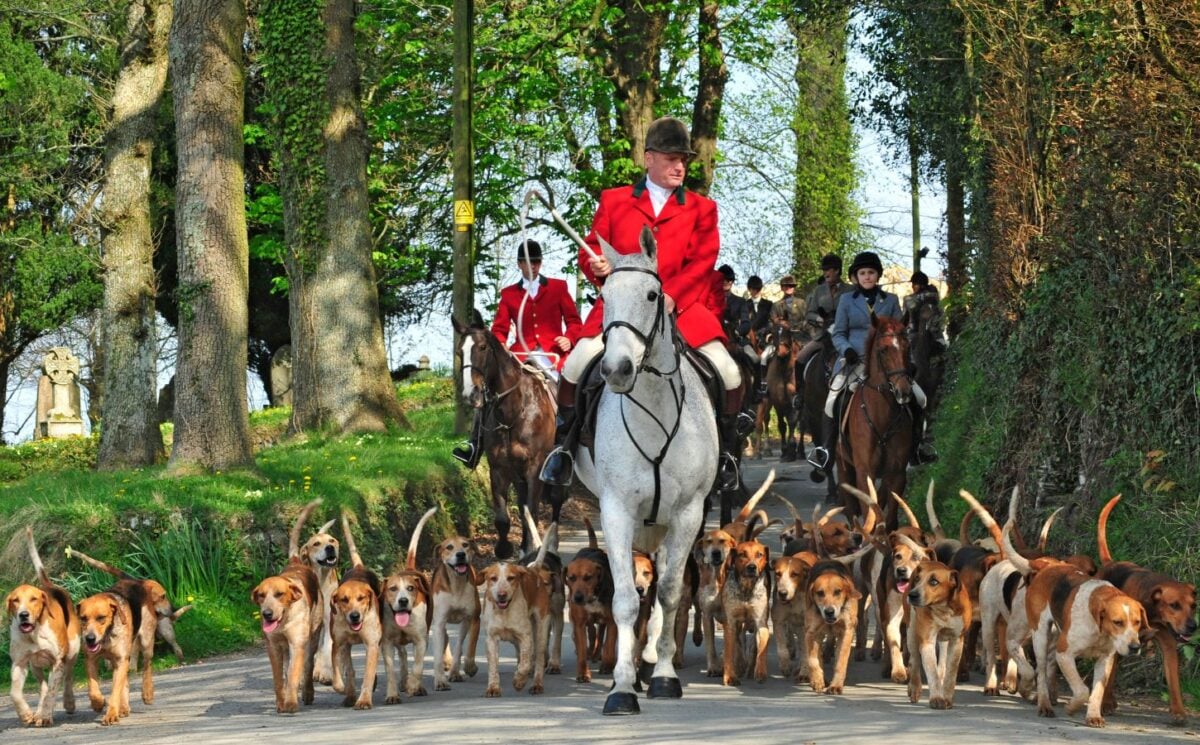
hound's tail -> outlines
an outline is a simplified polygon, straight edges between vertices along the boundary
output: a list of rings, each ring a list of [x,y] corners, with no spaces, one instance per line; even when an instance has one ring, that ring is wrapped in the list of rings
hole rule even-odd
[[[919,521],[909,505],[901,496],[894,492],[891,493],[892,498],[896,501],[905,514],[910,526],[915,528],[920,529]]]
[[[1106,535],[1107,523],[1110,513],[1121,499],[1122,495],[1118,494],[1109,501],[1102,510],[1099,516],[1098,525],[1098,551],[1101,564],[1106,564],[1113,561],[1109,548]]]
[[[1048,516],[1042,528],[1039,536],[1038,551],[1044,553],[1048,542],[1048,536],[1051,528],[1059,514],[1068,509],[1071,505],[1066,505],[1058,508]]]
[[[416,571],[416,565],[418,546],[423,527],[432,515],[437,512],[439,507],[435,506],[431,508],[422,516],[414,529],[409,545],[406,557],[406,571]]]
[[[1002,559],[1007,558],[1005,549],[1003,543],[1002,530],[988,510],[982,505],[969,493],[965,490],[960,490],[960,496],[970,505],[972,510],[977,514],[980,520],[989,531],[999,550]]]
[[[27,526],[26,530],[28,546],[31,559],[37,574],[39,580],[44,587],[54,583],[52,583],[41,559],[34,539],[31,526]]]
[[[289,535],[289,559],[300,556],[300,539],[303,526],[309,516],[322,501],[321,499],[316,499],[307,504],[300,512],[294,525]]]
[[[733,518],[733,522],[739,522],[746,523],[753,513],[757,504],[768,491],[773,483],[775,476],[775,471],[773,468],[769,473],[766,479],[756,492],[750,497],[737,515]]]
[[[117,568],[89,556],[68,546],[65,550],[67,558],[77,558],[96,569],[102,571],[122,580],[135,579],[136,578]]]
[[[931,527],[931,529],[938,540],[943,540],[947,537],[938,519],[934,505],[934,483],[931,479],[927,492],[926,499],[926,506],[927,514]]]
[[[344,507],[341,511],[341,519],[344,535],[350,554],[352,566],[364,566],[356,547],[349,523],[348,513]]]
[[[597,536],[590,520],[585,516],[583,519],[587,532],[589,541],[589,548],[595,549],[599,548]]]
[[[1011,534],[1015,522],[1011,517],[1006,523],[1001,534],[1002,540],[1001,544],[1006,559],[1011,562],[1020,574],[1027,577],[1032,573],[1032,568],[1030,562],[1016,550],[1011,541]]]

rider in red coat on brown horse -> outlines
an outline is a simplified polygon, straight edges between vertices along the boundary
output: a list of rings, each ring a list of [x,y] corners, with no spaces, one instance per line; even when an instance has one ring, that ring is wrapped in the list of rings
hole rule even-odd
[[[543,257],[541,245],[535,240],[527,240],[522,248],[518,249],[518,265],[522,279],[502,289],[496,315],[490,330],[498,340],[524,360],[541,368],[546,374],[556,378],[582,327],[581,318],[568,286],[564,280],[545,277],[539,273]],[[482,454],[480,443],[480,411],[477,410],[470,441],[452,450],[453,456],[471,468],[476,466]],[[510,332],[514,338],[509,344]]]
[[[640,253],[639,236],[644,226],[650,226],[657,244],[658,273],[662,281],[667,312],[673,312],[681,337],[713,363],[727,393],[721,420],[721,450],[719,479],[722,490],[737,489],[738,479],[735,452],[742,393],[740,371],[725,347],[726,338],[720,320],[708,306],[719,245],[716,202],[683,188],[689,158],[693,156],[688,129],[680,120],[665,116],[652,123],[647,132],[645,148],[647,176],[636,184],[603,191],[588,240],[598,258],[581,251],[580,264],[589,280],[601,287],[612,268],[598,249],[601,236],[620,254]],[[541,477],[545,482],[564,486],[572,481],[575,387],[590,361],[602,353],[603,301],[601,297],[590,311],[574,351],[567,359],[559,389],[559,446],[548,458]]]

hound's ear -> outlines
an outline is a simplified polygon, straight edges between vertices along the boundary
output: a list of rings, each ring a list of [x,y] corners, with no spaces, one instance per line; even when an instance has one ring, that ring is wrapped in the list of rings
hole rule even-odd
[[[958,589],[960,587],[960,583],[959,572],[956,570],[952,570],[950,573],[949,578],[951,585],[954,589]]]
[[[116,602],[110,601],[109,603],[109,607],[114,623],[120,618],[120,606]]]
[[[1164,589],[1161,585],[1156,585],[1152,591],[1150,597],[1151,602],[1156,604],[1161,601]]]
[[[252,604],[258,605],[261,601],[261,599],[264,593],[261,588],[261,584],[253,589],[250,595],[250,599]]]
[[[857,600],[862,598],[862,595],[852,582],[847,584],[848,590],[847,595],[850,599]]]
[[[768,546],[764,545],[764,549],[766,557],[766,562],[769,567],[771,560],[771,552]]]
[[[288,600],[289,604],[299,601],[303,598],[303,590],[295,583],[290,583],[289,585]]]
[[[18,598],[16,597],[15,592],[9,594],[6,600],[6,608],[7,612],[10,616],[15,613],[18,602]]]

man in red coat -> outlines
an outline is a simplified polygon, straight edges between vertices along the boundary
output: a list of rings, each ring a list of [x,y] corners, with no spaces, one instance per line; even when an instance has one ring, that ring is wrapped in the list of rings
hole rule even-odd
[[[581,330],[582,324],[578,310],[565,281],[541,276],[542,248],[537,241],[527,240],[523,249],[518,249],[518,267],[522,276],[519,281],[502,289],[496,315],[490,330],[502,344],[555,379]],[[471,468],[477,465],[482,453],[480,440],[482,417],[481,410],[476,410],[471,439],[462,446],[452,449],[452,455]],[[514,340],[509,343],[510,330]]]
[[[646,177],[634,185],[603,191],[587,242],[598,258],[581,251],[580,265],[588,279],[600,287],[613,269],[598,247],[601,236],[620,254],[640,252],[639,236],[644,225],[651,228],[657,243],[658,273],[662,280],[666,312],[676,313],[676,323],[685,341],[711,361],[726,388],[726,402],[720,419],[721,445],[719,480],[722,490],[734,490],[738,485],[736,457],[738,415],[741,410],[741,375],[725,346],[726,339],[720,320],[708,306],[719,245],[716,203],[682,187],[692,152],[688,129],[680,120],[665,116],[652,123],[647,132],[645,148]],[[590,312],[575,347],[564,365],[558,395],[560,420],[556,439],[559,445],[548,458],[540,476],[544,482],[566,486],[572,481],[575,426],[575,387],[590,361],[602,353],[603,299],[599,299]]]

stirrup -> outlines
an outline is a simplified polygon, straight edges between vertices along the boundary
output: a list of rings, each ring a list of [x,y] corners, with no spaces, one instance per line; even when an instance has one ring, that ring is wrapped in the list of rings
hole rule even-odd
[[[729,451],[722,451],[720,455],[720,460],[717,477],[718,484],[717,484],[719,492],[734,492],[739,488],[740,482],[737,461]]]
[[[453,448],[451,453],[453,457],[461,462],[470,469],[474,469],[478,465],[480,453],[474,442],[466,441],[462,445]]]
[[[558,446],[547,456],[539,475],[539,479],[544,483],[554,486],[566,487],[572,485],[574,466],[572,454],[564,446]]]
[[[764,396],[768,395],[768,385],[765,379],[759,384],[757,391],[759,395]]]
[[[937,461],[939,457],[937,452],[930,442],[920,442],[914,453],[913,464],[918,466],[933,463]]]
[[[826,448],[822,446],[817,446],[811,450],[806,459],[809,464],[819,469],[825,469],[829,460],[829,454]]]
[[[735,421],[735,430],[738,436],[742,438],[747,437],[754,432],[756,422],[755,417],[745,411],[740,411],[737,415]]]

